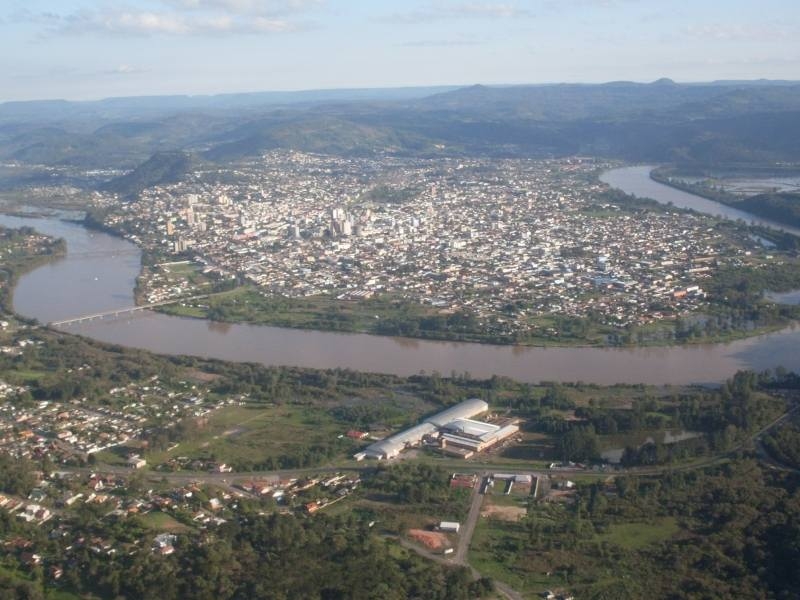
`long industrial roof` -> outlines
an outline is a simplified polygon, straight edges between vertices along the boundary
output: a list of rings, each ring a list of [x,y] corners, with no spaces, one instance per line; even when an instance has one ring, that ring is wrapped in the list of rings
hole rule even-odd
[[[427,419],[422,423],[372,444],[364,450],[367,455],[376,457],[391,456],[395,455],[405,448],[407,444],[412,444],[420,441],[423,437],[452,422],[461,419],[467,419],[487,411],[489,404],[479,399],[469,399],[432,416]]]
[[[458,419],[468,419],[484,412],[488,411],[489,407],[485,401],[478,399],[469,399],[436,414],[426,419],[426,421],[440,427]]]

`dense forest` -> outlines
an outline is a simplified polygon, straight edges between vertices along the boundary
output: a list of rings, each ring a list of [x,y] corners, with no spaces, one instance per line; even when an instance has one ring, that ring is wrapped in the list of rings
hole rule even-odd
[[[770,455],[780,462],[796,469],[800,469],[800,424],[794,423],[781,428],[775,432],[764,437],[763,443]]]

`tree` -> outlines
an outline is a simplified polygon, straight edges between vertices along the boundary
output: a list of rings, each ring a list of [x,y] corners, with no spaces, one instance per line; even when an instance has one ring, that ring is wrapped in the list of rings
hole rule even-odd
[[[557,446],[558,453],[564,461],[583,461],[594,460],[598,458],[600,453],[599,448],[599,442],[593,425],[587,427],[573,427],[562,436],[559,440]]]

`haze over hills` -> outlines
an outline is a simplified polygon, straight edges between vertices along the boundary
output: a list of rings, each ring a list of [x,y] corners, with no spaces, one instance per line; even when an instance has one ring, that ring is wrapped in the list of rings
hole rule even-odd
[[[720,82],[682,85],[665,78],[649,84],[626,82],[513,86],[486,86],[319,91],[105,99],[97,102],[17,102],[0,104],[0,160],[32,164],[65,165],[87,168],[133,168],[157,153],[178,150],[194,153],[204,160],[226,163],[280,148],[344,155],[456,156],[541,157],[586,154],[633,160],[695,165],[789,163],[800,162],[800,83],[780,81]]]
[[[387,101],[411,99],[458,89],[458,86],[430,86],[425,87],[375,88],[255,92],[208,95],[135,96],[127,97],[114,97],[91,101],[42,100],[30,101],[15,101],[0,103],[0,123],[11,120],[32,119],[49,122],[66,118],[129,119],[188,110],[221,111],[261,108],[271,106],[304,104],[308,105],[326,102]]]

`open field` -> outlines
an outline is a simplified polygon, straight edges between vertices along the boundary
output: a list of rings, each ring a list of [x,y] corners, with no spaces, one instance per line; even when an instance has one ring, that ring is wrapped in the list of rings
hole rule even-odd
[[[190,531],[191,528],[175,519],[171,516],[163,512],[158,511],[154,511],[140,517],[144,524],[152,529],[160,531],[165,531],[171,533],[184,533]]]
[[[608,531],[597,536],[601,542],[608,542],[629,550],[636,550],[651,544],[667,540],[674,536],[681,530],[676,517],[659,517],[646,522],[633,522],[609,525]]]
[[[543,575],[538,577],[520,573],[513,568],[514,556],[510,547],[506,546],[507,550],[502,547],[504,534],[519,543],[523,543],[524,534],[515,524],[500,520],[481,517],[477,523],[469,550],[469,563],[485,577],[491,577],[507,584],[513,588],[527,594],[536,591],[545,589],[553,583]]]
[[[481,517],[488,518],[494,518],[505,521],[515,522],[527,515],[527,508],[522,506],[510,506],[497,504],[491,501],[486,501],[481,512]]]
[[[245,470],[256,466],[279,467],[292,460],[302,463],[312,459],[309,455],[316,447],[318,458],[332,457],[341,458],[356,449],[356,443],[345,437],[339,438],[346,430],[346,425],[337,423],[327,410],[319,408],[292,406],[241,406],[225,408],[211,414],[207,420],[200,420],[191,435],[172,450],[148,453],[146,457],[150,465],[156,465],[177,457],[186,457],[190,459],[209,460],[230,464],[238,470]]]
[[[382,322],[397,319],[422,318],[439,314],[437,309],[417,303],[410,303],[390,296],[359,300],[342,300],[329,296],[318,296],[303,298],[267,297],[252,286],[246,285],[233,290],[214,294],[210,298],[195,301],[188,305],[171,305],[158,308],[164,313],[210,319],[226,322],[242,322],[300,328],[323,329],[377,333],[381,332]]]
[[[252,404],[225,407],[195,421],[177,446],[169,450],[156,450],[148,452],[145,458],[152,467],[179,457],[225,463],[240,471],[259,469],[296,468],[319,465],[335,459],[339,463],[349,461],[353,453],[367,444],[369,440],[354,440],[344,435],[351,430],[374,430],[380,436],[415,423],[434,408],[433,404],[405,391],[365,388],[356,396],[339,397],[328,402],[323,399],[313,404]]]

